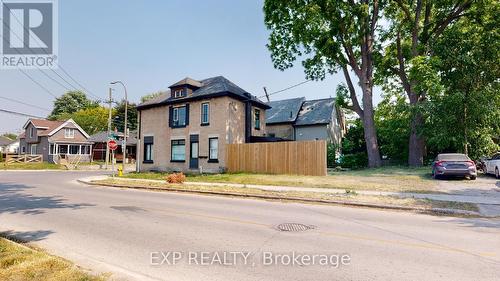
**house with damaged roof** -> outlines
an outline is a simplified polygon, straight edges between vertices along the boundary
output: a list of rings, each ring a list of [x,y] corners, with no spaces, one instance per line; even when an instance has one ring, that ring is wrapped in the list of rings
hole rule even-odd
[[[138,105],[138,115],[139,121],[137,155],[138,167],[140,171],[189,171],[220,172],[225,170],[226,152],[226,144],[248,143],[266,140],[266,110],[271,107],[221,75],[201,80],[186,78],[170,86],[168,91],[153,99]]]
[[[294,141],[317,140],[326,140],[327,142],[340,145],[342,138],[346,131],[345,117],[340,109],[336,106],[334,98],[330,98],[314,100],[307,100],[303,97],[269,102],[269,108],[266,112],[266,127],[268,136]]]

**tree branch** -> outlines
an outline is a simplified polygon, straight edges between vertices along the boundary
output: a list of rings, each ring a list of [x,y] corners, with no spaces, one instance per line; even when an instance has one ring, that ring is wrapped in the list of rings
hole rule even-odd
[[[401,45],[401,36],[399,30],[397,33],[397,55],[399,66],[398,75],[400,78],[404,88],[408,96],[412,95],[411,94],[411,86],[406,75],[404,62]]]
[[[431,35],[432,33],[433,37],[437,37],[441,35],[442,33],[451,22],[456,19],[462,16],[463,16],[462,12],[469,8],[471,5],[471,0],[466,0],[462,5],[458,5],[458,7],[454,8],[452,12],[444,19],[439,23],[437,24],[436,25],[430,33]]]
[[[361,119],[362,118],[363,118],[364,113],[362,108],[360,107],[359,103],[354,86],[350,77],[350,75],[346,65],[345,64],[341,66],[347,83],[350,95],[350,98],[352,102],[352,106],[349,106],[351,110],[355,111]]]
[[[412,21],[412,19],[410,11],[404,4],[402,1],[403,0],[396,0],[397,5],[399,6],[405,15],[406,20],[408,21]]]
[[[379,6],[379,2],[378,0],[374,0],[373,5],[373,13],[371,21],[370,29],[370,33],[373,39],[374,36],[376,25],[377,20],[378,22]]]
[[[420,19],[422,8],[422,0],[417,0],[417,2],[415,10],[415,17],[412,32],[412,53],[413,57],[418,55],[417,51],[418,41],[418,36],[420,23]]]

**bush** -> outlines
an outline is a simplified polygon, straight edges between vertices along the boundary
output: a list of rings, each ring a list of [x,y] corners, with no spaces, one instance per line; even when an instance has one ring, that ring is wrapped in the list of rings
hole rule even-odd
[[[336,165],[336,152],[338,151],[338,147],[335,145],[331,143],[330,142],[327,146],[327,167],[330,168],[334,168]]]
[[[340,160],[340,163],[341,167],[346,168],[357,169],[366,167],[368,164],[368,158],[366,153],[362,152],[357,152],[359,153],[347,154],[343,155]]]
[[[186,176],[181,172],[179,173],[174,173],[170,174],[166,177],[166,181],[169,183],[174,184],[178,184],[182,183],[186,180]]]

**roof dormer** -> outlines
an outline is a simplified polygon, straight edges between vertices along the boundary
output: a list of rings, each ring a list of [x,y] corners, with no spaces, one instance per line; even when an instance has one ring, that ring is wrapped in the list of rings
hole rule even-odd
[[[171,97],[174,98],[179,98],[186,97],[192,94],[192,92],[202,87],[202,83],[196,80],[187,77],[169,87],[171,91]]]

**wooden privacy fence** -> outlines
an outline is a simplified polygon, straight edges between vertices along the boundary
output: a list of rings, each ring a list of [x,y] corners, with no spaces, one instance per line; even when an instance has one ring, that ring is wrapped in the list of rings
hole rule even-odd
[[[276,174],[287,174],[304,175],[325,176],[327,173],[327,148],[326,141],[296,141],[292,142],[255,143],[247,144],[227,144],[226,165],[228,172],[246,172]]]
[[[25,154],[23,155],[6,155],[6,162],[7,164],[14,163],[37,163],[42,162],[43,158],[43,156],[41,155],[31,155]]]

